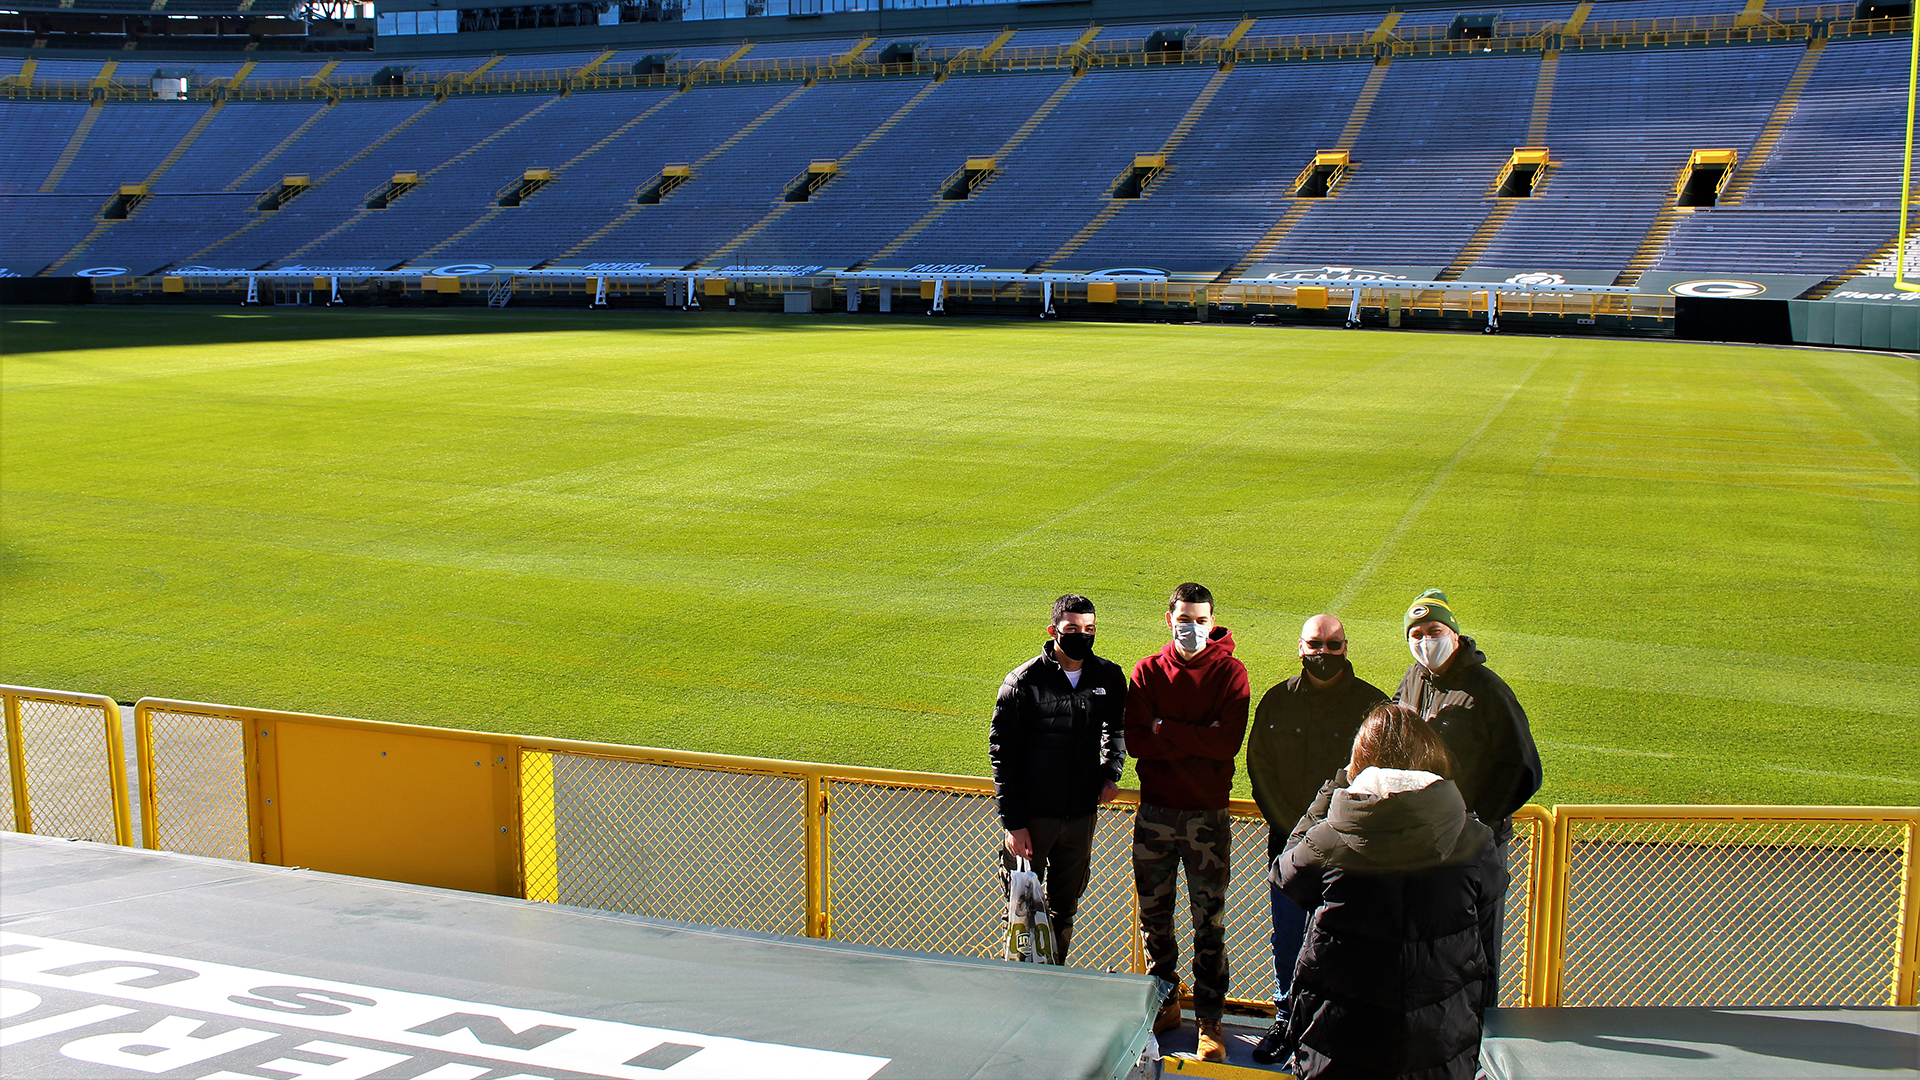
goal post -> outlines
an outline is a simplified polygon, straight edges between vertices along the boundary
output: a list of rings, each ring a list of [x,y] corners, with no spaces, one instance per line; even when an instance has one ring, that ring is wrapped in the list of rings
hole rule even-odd
[[[1914,136],[1916,113],[1916,92],[1920,90],[1920,26],[1910,33],[1912,40],[1910,58],[1899,227],[1893,259],[1895,288],[1900,291],[1920,292],[1920,283],[1907,280],[1910,265],[1916,262],[1910,248],[1912,209],[1912,196]],[[1920,273],[1920,263],[1911,268]]]

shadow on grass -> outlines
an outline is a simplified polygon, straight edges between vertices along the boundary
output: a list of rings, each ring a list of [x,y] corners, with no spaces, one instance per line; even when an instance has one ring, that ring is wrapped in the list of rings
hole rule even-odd
[[[89,306],[8,306],[0,309],[0,354],[15,355],[69,351],[168,346],[298,342],[449,335],[605,333],[615,331],[682,337],[721,337],[744,334],[812,334],[854,331],[868,332],[1023,324],[1018,320],[971,320],[906,316],[823,314],[802,317],[758,312],[527,309],[506,311],[472,308],[445,310],[374,309],[253,308],[244,310],[206,306]]]

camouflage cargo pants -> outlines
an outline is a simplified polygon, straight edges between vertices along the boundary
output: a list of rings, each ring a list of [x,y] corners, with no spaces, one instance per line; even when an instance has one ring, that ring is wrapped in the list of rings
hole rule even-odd
[[[1222,1015],[1229,977],[1224,930],[1224,912],[1230,873],[1232,830],[1227,811],[1190,811],[1142,805],[1135,819],[1133,865],[1143,943],[1150,974],[1170,982],[1179,982],[1179,952],[1174,930],[1178,870],[1185,865],[1195,954],[1193,962],[1194,1012],[1199,1019],[1217,1019]]]

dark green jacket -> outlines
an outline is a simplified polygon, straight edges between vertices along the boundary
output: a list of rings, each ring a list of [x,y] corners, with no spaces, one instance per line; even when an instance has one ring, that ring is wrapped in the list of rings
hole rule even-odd
[[[1272,840],[1282,840],[1313,801],[1316,793],[1350,758],[1353,739],[1361,721],[1373,706],[1387,699],[1386,693],[1356,676],[1350,662],[1344,662],[1344,675],[1328,688],[1315,687],[1303,672],[1271,688],[1261,699],[1248,734],[1247,767],[1254,797],[1268,823]],[[1281,844],[1270,842],[1270,858],[1278,854]]]

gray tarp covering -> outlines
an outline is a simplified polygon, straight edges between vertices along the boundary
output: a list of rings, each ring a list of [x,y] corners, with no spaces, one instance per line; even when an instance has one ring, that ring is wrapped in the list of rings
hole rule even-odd
[[[1490,1014],[1481,1063],[1492,1080],[1719,1078],[1734,1080],[1870,1077],[1886,1080],[1920,1077],[1920,1010],[1845,1008],[1555,1008],[1495,1010]]]
[[[0,833],[0,974],[5,1076],[282,1076],[332,1062],[325,1075],[470,1080],[594,1075],[631,1078],[747,1076],[888,1077],[1119,1077],[1139,1061],[1155,1002],[1147,977],[998,963],[676,924],[632,916],[315,873]]]

